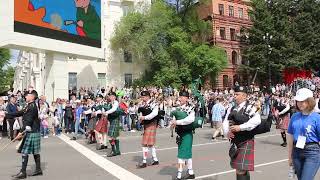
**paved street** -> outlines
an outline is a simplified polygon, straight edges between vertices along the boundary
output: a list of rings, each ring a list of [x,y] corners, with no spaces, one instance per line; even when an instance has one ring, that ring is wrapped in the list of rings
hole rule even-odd
[[[141,132],[131,133],[123,132],[120,139],[122,155],[117,157],[109,158],[105,156],[108,150],[100,151],[95,151],[95,145],[87,145],[85,139],[81,139],[76,142],[70,141],[68,135],[63,135],[59,137],[52,137],[42,140],[42,164],[44,171],[44,177],[28,178],[32,180],[42,179],[51,180],[55,179],[84,180],[92,179],[96,180],[109,179],[135,179],[170,180],[176,174],[177,150],[175,142],[175,138],[170,138],[170,129],[159,129],[157,139],[157,152],[160,162],[160,166],[150,166],[145,169],[136,169],[136,165],[141,159],[141,149],[140,145],[141,137]],[[197,179],[212,180],[231,180],[235,179],[235,174],[229,165],[228,150],[229,142],[220,140],[213,142],[211,140],[211,129],[206,127],[195,131],[193,153],[193,164]],[[287,172],[288,168],[287,161],[287,149],[280,146],[281,140],[280,135],[275,130],[267,134],[260,135],[256,137],[256,159],[255,163],[256,167],[255,172],[251,172],[253,180],[267,180],[271,179],[278,180],[287,179]],[[0,180],[10,180],[10,175],[14,174],[20,167],[20,156],[15,153],[15,145],[11,145],[6,151],[0,153]],[[33,157],[30,156],[28,170],[34,169],[34,164]],[[2,146],[8,142],[7,138],[0,140]],[[320,173],[318,173],[316,179],[320,179]]]

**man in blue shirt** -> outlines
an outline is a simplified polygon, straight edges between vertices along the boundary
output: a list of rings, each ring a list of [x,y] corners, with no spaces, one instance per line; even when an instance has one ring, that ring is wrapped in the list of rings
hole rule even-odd
[[[81,104],[81,101],[80,100],[76,100],[75,102],[77,105],[76,104],[76,108],[75,112],[76,110],[75,116],[76,114],[75,121],[75,134],[73,138],[70,140],[76,140],[78,135],[78,131],[79,131],[83,134],[85,134],[85,131],[81,128],[80,123],[83,112],[84,112],[83,107]]]

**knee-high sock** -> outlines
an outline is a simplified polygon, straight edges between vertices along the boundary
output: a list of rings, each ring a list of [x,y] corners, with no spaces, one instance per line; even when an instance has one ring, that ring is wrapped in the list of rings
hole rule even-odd
[[[152,155],[154,161],[158,161],[156,153],[156,150],[154,146],[153,146],[149,149],[151,149]]]
[[[26,173],[26,169],[28,164],[28,155],[27,154],[23,154],[22,157],[22,165],[21,172]]]
[[[281,135],[284,143],[288,142],[286,140],[286,132],[281,132]]]
[[[34,158],[36,166],[36,170],[41,170],[41,165],[40,154],[34,154]]]
[[[192,165],[192,159],[188,159],[187,163],[188,169],[188,173],[191,175],[195,174],[194,173]]]
[[[143,155],[143,163],[146,163],[147,158],[148,154],[148,147],[142,147]]]
[[[120,148],[119,139],[116,139],[115,141],[116,149],[116,153],[119,154],[120,154]]]
[[[107,133],[103,133],[102,136],[103,141],[102,142],[102,146],[103,144],[106,148],[107,146]]]
[[[183,170],[183,165],[185,162],[186,161],[182,159],[178,159],[178,167],[177,178],[181,179]]]

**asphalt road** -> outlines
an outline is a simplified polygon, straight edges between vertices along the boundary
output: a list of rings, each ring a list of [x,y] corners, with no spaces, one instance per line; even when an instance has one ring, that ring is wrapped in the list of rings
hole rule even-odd
[[[70,136],[64,135],[57,137],[50,137],[42,140],[42,164],[44,171],[44,176],[28,179],[38,179],[53,180],[57,179],[78,180],[123,179],[170,180],[176,175],[177,151],[177,146],[175,143],[175,138],[170,138],[170,129],[159,129],[157,136],[157,153],[160,164],[159,166],[149,166],[144,169],[137,169],[136,164],[142,160],[141,143],[141,132],[130,133],[126,132],[121,133],[120,142],[122,155],[120,156],[109,158],[105,156],[109,150],[103,150],[99,151],[95,150],[95,145],[87,145],[85,139],[80,139],[75,142],[68,140]],[[194,136],[193,157],[193,166],[197,179],[212,180],[235,180],[235,172],[230,168],[228,154],[229,143],[220,139],[216,141],[211,141],[212,131],[208,126],[202,129],[197,129]],[[256,136],[255,153],[255,171],[251,173],[251,179],[256,180],[282,180],[287,179],[288,170],[287,155],[287,148],[280,147],[281,139],[279,132],[273,130],[272,132]],[[10,175],[15,174],[21,167],[21,160],[20,155],[15,153],[15,146],[11,145],[8,149],[0,153],[0,180],[10,180]],[[29,162],[28,173],[34,168],[33,156],[29,156]],[[0,140],[0,147],[7,143],[7,138]],[[320,179],[319,171],[315,179]]]

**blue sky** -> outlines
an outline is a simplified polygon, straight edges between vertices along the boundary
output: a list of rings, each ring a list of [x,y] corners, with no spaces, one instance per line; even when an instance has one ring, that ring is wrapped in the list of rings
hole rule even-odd
[[[16,66],[17,60],[19,53],[19,51],[17,50],[10,49],[11,56],[10,63],[11,66]]]

